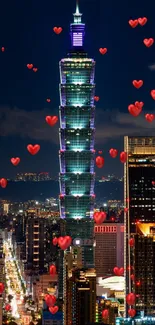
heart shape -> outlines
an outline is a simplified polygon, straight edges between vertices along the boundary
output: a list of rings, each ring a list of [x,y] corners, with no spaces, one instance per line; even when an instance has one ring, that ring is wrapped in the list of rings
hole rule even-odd
[[[144,105],[144,103],[142,102],[136,101],[135,104],[135,106],[139,108],[140,109],[142,109]]]
[[[151,123],[154,119],[154,117],[155,119],[154,114],[146,114],[145,117],[147,121]]]
[[[148,47],[149,47],[153,45],[154,41],[154,39],[152,38],[148,38],[150,39],[144,39],[143,42],[147,48]]]
[[[127,159],[127,153],[125,152],[121,152],[120,155],[120,160],[122,163],[126,163]]]
[[[54,27],[53,30],[56,34],[60,34],[62,31],[62,27]]]
[[[58,121],[58,117],[56,116],[46,116],[46,121],[50,126],[54,126],[57,122]]]
[[[109,155],[110,154],[112,158],[116,158],[118,154],[118,150],[117,150],[113,148],[112,147],[109,151]]]
[[[100,96],[94,96],[94,99],[97,103],[98,102],[100,98],[98,97]]]
[[[152,90],[151,93],[152,98],[155,100],[155,90]]]
[[[14,158],[11,158],[11,163],[15,166],[17,166],[20,162],[20,158],[18,157]]]
[[[54,237],[52,241],[53,245],[56,246],[58,242],[58,241],[57,237]]]
[[[4,52],[5,50],[4,46],[3,48],[2,46],[1,51]]]
[[[3,178],[1,179],[0,180],[0,185],[2,188],[6,188],[7,184],[7,179]]]
[[[56,302],[56,297],[54,295],[46,294],[44,300],[45,298],[45,301],[48,307],[50,307],[54,306],[54,305]]]
[[[131,115],[135,117],[137,117],[141,112],[142,110],[143,109],[132,104],[128,106],[128,110]]]
[[[52,101],[50,100],[52,99],[48,98],[45,100],[49,103]]]
[[[124,208],[124,212],[127,213],[129,209],[128,208]]]
[[[33,68],[33,71],[36,72],[38,71],[38,68]]]
[[[106,212],[101,211],[99,212],[95,212],[93,218],[94,216],[94,219],[96,223],[97,224],[101,224],[105,221],[107,213],[106,215]]]
[[[155,186],[155,181],[152,181],[152,185]]]
[[[49,307],[49,311],[53,314],[57,313],[59,309],[58,306],[53,306],[55,307]]]
[[[70,236],[67,236],[63,237],[59,237],[58,240],[58,245],[59,245],[61,249],[66,250],[71,244],[72,240]]]
[[[139,88],[143,86],[143,80],[133,80],[132,82],[135,88],[139,89]]]
[[[107,52],[107,48],[100,48],[99,51],[102,55],[106,54]]]
[[[30,154],[34,155],[38,153],[40,149],[40,145],[36,144],[36,145],[29,144],[27,147],[27,151],[28,150]]]
[[[139,17],[138,22],[141,26],[144,26],[147,22],[147,18],[145,17],[141,18],[140,19]]]
[[[33,64],[27,64],[27,68],[30,69],[34,68],[33,67]]]
[[[133,28],[135,28],[138,24],[138,20],[136,19],[134,20],[129,20],[129,25]]]
[[[104,158],[100,156],[97,156],[96,159],[96,164],[98,168],[102,168],[104,165]]]
[[[123,267],[119,268],[118,267],[114,267],[113,271],[116,276],[122,276],[124,273],[124,268]]]

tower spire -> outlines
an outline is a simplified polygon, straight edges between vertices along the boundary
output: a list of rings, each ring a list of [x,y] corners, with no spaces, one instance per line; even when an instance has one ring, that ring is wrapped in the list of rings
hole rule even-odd
[[[81,17],[82,15],[79,11],[79,0],[76,0],[76,12],[73,14],[74,18],[74,23],[77,23],[75,24],[80,23],[81,23]]]
[[[76,0],[76,14],[79,14],[79,2],[80,1]]]

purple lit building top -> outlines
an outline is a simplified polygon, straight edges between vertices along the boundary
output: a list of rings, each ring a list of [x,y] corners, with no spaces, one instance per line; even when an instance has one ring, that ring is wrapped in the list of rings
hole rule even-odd
[[[78,48],[83,47],[85,31],[85,23],[84,25],[81,21],[81,17],[82,15],[83,14],[79,13],[78,3],[76,6],[76,13],[74,15],[74,23],[70,24],[70,31],[72,47],[76,47]]]

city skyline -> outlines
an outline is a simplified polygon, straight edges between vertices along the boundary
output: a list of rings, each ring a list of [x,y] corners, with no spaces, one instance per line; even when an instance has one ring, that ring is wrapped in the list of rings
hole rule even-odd
[[[23,5],[12,8],[12,15],[1,19],[1,27],[3,34],[1,41],[1,46],[5,46],[5,51],[0,54],[0,69],[2,78],[0,82],[1,92],[0,96],[1,138],[1,149],[3,153],[1,161],[1,168],[0,177],[11,177],[15,170],[21,172],[26,169],[35,171],[52,169],[53,173],[58,173],[58,125],[50,129],[45,122],[45,116],[49,114],[56,114],[59,103],[58,78],[57,74],[58,60],[61,56],[62,48],[69,48],[68,31],[68,22],[74,9],[74,2],[70,0],[60,5],[55,2],[42,9],[40,3],[34,1],[30,11]],[[147,49],[143,44],[143,38],[151,36],[154,24],[153,13],[153,7],[149,8],[143,3],[138,1],[133,7],[131,2],[127,9],[120,3],[116,5],[114,1],[110,4],[99,1],[97,6],[94,0],[85,1],[81,0],[80,7],[85,16],[87,24],[87,31],[86,49],[92,57],[96,57],[98,63],[96,69],[96,95],[101,98],[97,104],[96,127],[96,150],[103,150],[105,157],[105,164],[104,169],[105,173],[121,173],[123,168],[118,159],[114,161],[109,157],[109,149],[114,146],[120,150],[123,149],[123,135],[143,132],[152,134],[153,125],[146,122],[144,117],[134,118],[128,114],[128,105],[136,100],[143,100],[145,104],[144,108],[145,112],[153,110],[154,103],[149,93],[153,87],[154,73],[154,47]],[[139,16],[148,16],[148,22],[144,29],[140,27],[133,29],[128,25],[128,20]],[[41,150],[36,157],[31,157],[26,149],[27,143],[37,143],[41,144]],[[145,91],[137,90],[131,85],[134,78],[143,79]],[[27,70],[26,64],[31,62],[39,68],[35,74]],[[54,25],[61,25],[64,31],[59,35],[54,35],[52,30]],[[10,158],[20,156],[22,162],[16,167],[11,165]],[[98,51],[100,47],[107,47],[109,52],[103,57]],[[29,22],[29,26],[25,31],[23,13]],[[8,33],[8,25],[12,24],[12,32]],[[36,48],[34,48],[33,41],[34,37],[36,41]],[[51,103],[46,102],[46,98],[51,98]],[[116,17],[112,17],[112,8]],[[5,3],[2,11],[6,11]],[[34,13],[37,6],[38,14]],[[20,23],[20,32],[17,30]],[[42,18],[46,17],[46,23]],[[102,171],[96,171],[100,175]],[[46,26],[43,31],[42,25]],[[104,89],[104,97],[102,94]]]

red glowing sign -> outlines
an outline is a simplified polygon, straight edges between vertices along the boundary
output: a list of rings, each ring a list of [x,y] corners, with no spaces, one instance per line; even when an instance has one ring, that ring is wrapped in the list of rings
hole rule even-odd
[[[95,233],[116,233],[117,231],[117,227],[115,226],[95,226]]]

